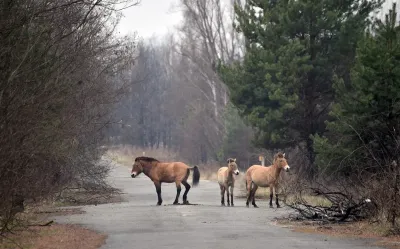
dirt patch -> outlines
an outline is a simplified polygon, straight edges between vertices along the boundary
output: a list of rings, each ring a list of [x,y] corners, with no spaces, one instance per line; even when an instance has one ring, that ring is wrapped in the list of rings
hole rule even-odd
[[[47,208],[40,210],[33,211],[34,214],[40,215],[57,216],[71,215],[78,214],[82,214],[86,212],[81,209],[82,208],[59,208],[49,207],[51,208]]]
[[[65,249],[69,248],[80,249],[93,249],[98,248],[105,243],[107,236],[77,225],[68,225],[54,224],[54,225],[43,227],[32,227],[19,231],[15,231],[15,233],[8,236],[8,238],[0,238],[0,249],[14,249],[18,248],[31,249]]]
[[[50,248],[98,248],[105,240],[106,236],[78,226],[72,225],[67,225],[55,224],[51,217],[58,216],[63,216],[81,214],[85,213],[81,207],[72,207],[75,205],[94,205],[106,203],[119,202],[123,201],[119,191],[104,192],[96,193],[85,191],[72,191],[63,195],[63,199],[54,200],[43,200],[36,203],[31,203],[27,205],[24,212],[18,214],[15,221],[10,226],[12,233],[6,234],[6,237],[0,238],[0,249],[18,248],[31,249],[41,248],[45,249]]]
[[[337,237],[343,237],[372,239],[376,242],[373,242],[374,245],[380,246],[392,249],[400,249],[400,235],[388,235],[389,229],[384,225],[377,223],[373,223],[366,221],[353,222],[345,223],[334,223],[336,224],[318,222],[314,221],[301,221],[293,220],[286,218],[280,218],[275,220],[277,225],[284,226],[296,232],[322,234]]]

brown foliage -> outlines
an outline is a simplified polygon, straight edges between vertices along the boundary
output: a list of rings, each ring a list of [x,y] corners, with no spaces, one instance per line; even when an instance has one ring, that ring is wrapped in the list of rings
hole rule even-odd
[[[104,184],[103,180],[109,166],[96,163],[102,152],[99,148],[102,138],[102,130],[111,121],[110,116],[112,105],[125,86],[123,72],[133,59],[134,45],[131,39],[113,37],[114,27],[118,20],[115,16],[116,12],[116,1],[93,1],[79,0],[41,1],[20,0],[3,2],[0,8],[2,17],[0,21],[0,88],[0,155],[2,159],[0,165],[0,233],[7,231],[7,224],[16,213],[23,210],[24,201],[38,200],[38,198],[50,196],[71,183],[79,184],[90,180],[91,184]]]

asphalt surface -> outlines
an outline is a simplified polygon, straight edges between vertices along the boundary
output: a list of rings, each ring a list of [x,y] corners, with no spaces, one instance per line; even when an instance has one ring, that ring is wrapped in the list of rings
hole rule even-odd
[[[176,192],[175,184],[162,184],[163,206],[156,206],[157,197],[153,183],[143,174],[133,180],[130,176],[130,169],[123,166],[115,166],[109,178],[110,182],[116,187],[124,191],[125,202],[82,207],[87,213],[68,216],[55,217],[56,222],[79,224],[91,229],[108,234],[106,244],[100,248],[107,249],[146,249],[189,248],[193,249],[224,248],[234,249],[271,248],[295,248],[300,249],[335,248],[339,249],[356,248],[381,248],[379,247],[368,247],[367,240],[337,238],[326,236],[292,232],[290,229],[278,226],[273,223],[272,219],[288,212],[286,208],[276,209],[270,209],[265,201],[258,201],[259,208],[246,208],[244,199],[234,199],[236,207],[220,207],[219,183],[200,180],[199,186],[191,189],[188,195],[189,202],[196,205],[172,205]],[[180,202],[182,202],[182,190]]]

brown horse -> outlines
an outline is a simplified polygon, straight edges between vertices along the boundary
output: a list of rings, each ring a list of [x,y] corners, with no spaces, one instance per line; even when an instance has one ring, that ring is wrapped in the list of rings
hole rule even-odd
[[[185,185],[185,191],[183,195],[183,204],[189,204],[187,199],[187,195],[191,187],[188,183],[187,180],[190,174],[190,170],[193,170],[193,181],[192,185],[195,186],[199,183],[200,175],[199,170],[197,166],[191,167],[181,162],[161,162],[156,159],[148,157],[137,157],[134,162],[131,173],[131,177],[134,178],[143,172],[147,176],[152,180],[155,186],[158,197],[157,205],[161,205],[163,201],[161,197],[161,182],[170,183],[175,182],[177,190],[176,198],[173,204],[178,204],[178,202],[181,190],[181,184]]]
[[[274,160],[273,165],[266,167],[259,165],[254,165],[249,168],[246,172],[246,177],[245,175],[246,183],[247,197],[246,206],[249,207],[249,202],[252,198],[252,204],[255,208],[259,207],[255,204],[255,193],[258,187],[270,187],[270,205],[271,209],[273,206],[272,202],[273,198],[273,193],[275,193],[276,199],[276,205],[278,209],[280,206],[279,204],[277,190],[279,186],[279,177],[281,170],[289,171],[290,168],[285,158],[285,154],[280,152],[274,156]]]
[[[221,205],[225,207],[224,196],[226,190],[227,196],[227,202],[228,206],[234,206],[233,199],[233,192],[235,180],[233,174],[238,175],[239,173],[238,167],[236,163],[236,159],[229,158],[227,161],[228,165],[220,168],[217,173],[217,177],[221,192]],[[229,192],[231,196],[231,201],[229,198]],[[230,187],[230,191],[229,191],[229,187]]]

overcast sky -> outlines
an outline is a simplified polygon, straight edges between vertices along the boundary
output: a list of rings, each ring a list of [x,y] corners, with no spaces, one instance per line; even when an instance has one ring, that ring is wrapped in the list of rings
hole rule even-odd
[[[162,35],[173,29],[173,26],[179,23],[181,19],[181,13],[177,11],[176,7],[179,0],[140,0],[140,5],[123,10],[124,16],[120,22],[118,29],[120,30],[121,35],[132,34],[136,31],[140,37],[147,38],[153,35]]]
[[[170,30],[173,30],[174,25],[178,24],[182,19],[181,14],[176,7],[180,0],[141,0],[140,5],[123,10],[124,16],[121,21],[118,28],[121,35],[132,34],[136,31],[140,37],[149,38],[154,35],[159,36],[165,34]],[[389,8],[391,8],[392,2],[396,2],[398,10],[400,9],[400,0],[386,0],[383,5],[383,11],[378,16],[383,19]],[[398,14],[400,18],[400,13],[398,13]]]

